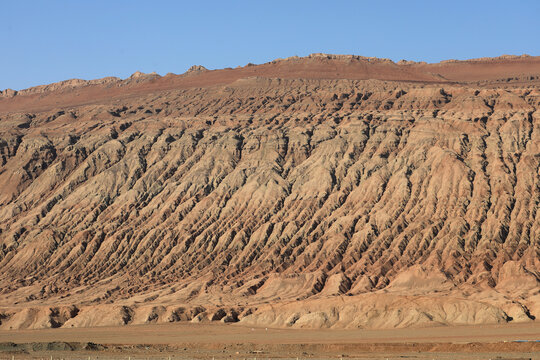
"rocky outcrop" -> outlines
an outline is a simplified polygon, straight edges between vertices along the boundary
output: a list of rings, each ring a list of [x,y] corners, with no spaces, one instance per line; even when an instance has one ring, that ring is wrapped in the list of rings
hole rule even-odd
[[[107,77],[101,79],[91,80],[73,79],[62,81],[55,83],[46,85],[42,85],[18,91],[14,95],[23,95],[42,94],[46,93],[63,91],[67,91],[86,86],[93,85],[109,85],[114,84],[122,80],[116,77]]]
[[[239,79],[226,84],[163,90],[130,86],[124,95],[90,104],[35,111],[0,111],[0,329],[142,324],[176,321],[217,321],[272,326],[347,328],[352,327],[392,327],[533,321],[539,315],[540,255],[540,90],[533,84],[509,87],[376,81],[265,78],[260,76]]]
[[[204,66],[200,65],[193,65],[187,70],[185,74],[198,74],[205,71],[209,71]]]
[[[0,91],[0,97],[10,98],[16,95],[17,95],[17,91],[10,89],[6,89],[2,91]]]

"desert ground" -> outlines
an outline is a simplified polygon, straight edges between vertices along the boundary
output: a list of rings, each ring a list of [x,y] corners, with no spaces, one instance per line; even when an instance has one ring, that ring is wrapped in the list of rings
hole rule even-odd
[[[186,324],[140,325],[117,327],[0,331],[0,358],[57,358],[72,359],[101,358],[194,358],[198,359],[225,358],[241,359],[254,358],[311,358],[328,359],[351,358],[374,359],[507,359],[540,358],[540,342],[533,342],[540,340],[540,326],[535,323],[522,324],[440,327],[381,330],[316,330],[250,327],[224,324]]]

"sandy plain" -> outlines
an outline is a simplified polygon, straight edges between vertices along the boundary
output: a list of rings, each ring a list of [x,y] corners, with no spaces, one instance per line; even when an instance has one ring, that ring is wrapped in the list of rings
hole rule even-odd
[[[540,326],[536,322],[518,324],[417,328],[382,330],[317,330],[251,327],[223,324],[187,324],[183,323],[118,327],[0,331],[0,359],[54,358],[52,359],[159,358],[165,359],[174,358],[219,359],[223,358],[242,359],[292,358],[313,359],[339,359],[343,358],[386,359],[540,359]]]

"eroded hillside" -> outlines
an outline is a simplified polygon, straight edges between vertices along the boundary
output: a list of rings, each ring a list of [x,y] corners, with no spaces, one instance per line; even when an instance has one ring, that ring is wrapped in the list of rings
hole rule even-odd
[[[239,78],[225,84],[159,89],[151,88],[155,78],[141,79],[144,89],[89,104],[69,103],[55,108],[48,99],[62,98],[57,89],[6,98],[1,103],[0,121],[0,328],[68,327],[179,321],[221,321],[270,326],[317,327],[394,327],[433,324],[467,324],[533,320],[540,315],[540,116],[540,91],[533,78],[516,77],[519,83],[504,87],[497,82],[468,84],[441,82],[329,79]],[[182,78],[204,76],[206,70],[198,69]],[[43,102],[36,111],[25,110],[26,104]],[[98,91],[87,83],[80,93]],[[110,90],[110,80],[97,84]]]

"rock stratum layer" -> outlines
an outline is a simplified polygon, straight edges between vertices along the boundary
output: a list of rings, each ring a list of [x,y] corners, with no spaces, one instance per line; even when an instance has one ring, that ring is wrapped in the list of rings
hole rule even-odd
[[[427,64],[358,57],[316,54],[306,58],[293,58],[240,68],[211,71],[197,65],[184,75],[135,74],[128,79],[75,80],[19,91],[3,91],[0,103],[0,329],[117,325],[186,321],[220,321],[265,326],[312,328],[378,328],[533,321],[540,315],[540,93],[540,58],[522,56]]]

